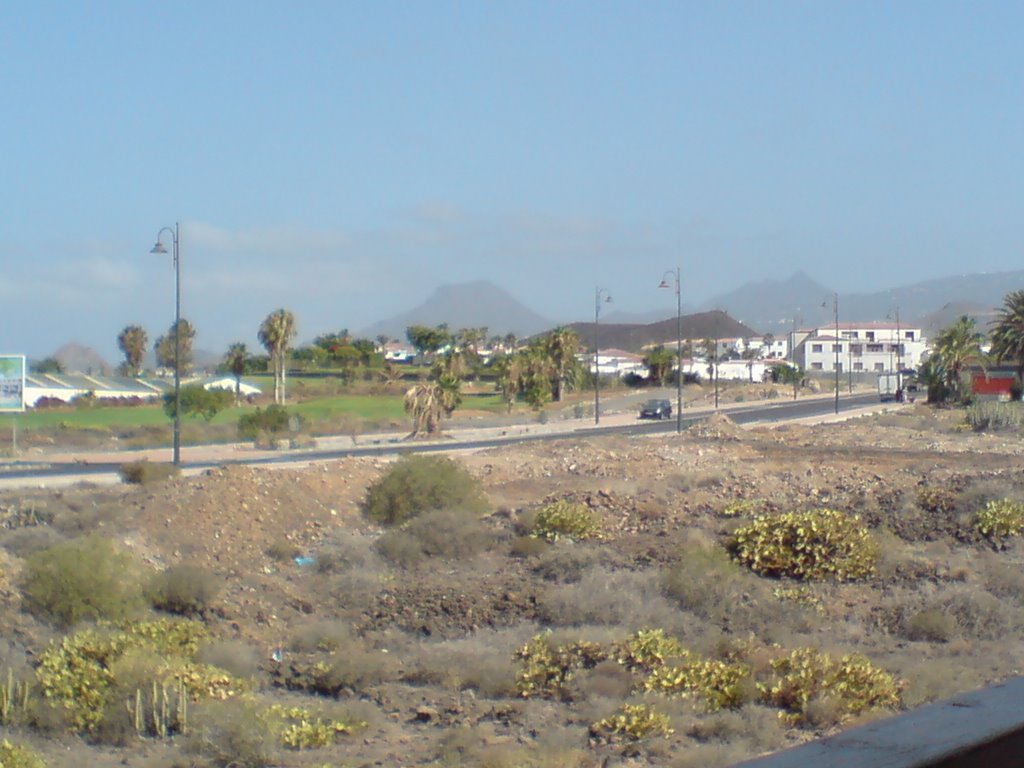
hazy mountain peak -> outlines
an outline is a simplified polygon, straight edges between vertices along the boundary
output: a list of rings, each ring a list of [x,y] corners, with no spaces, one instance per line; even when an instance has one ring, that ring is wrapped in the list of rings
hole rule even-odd
[[[362,335],[372,338],[382,334],[403,339],[407,327],[415,324],[435,326],[445,322],[453,332],[460,328],[487,327],[491,335],[503,335],[510,332],[525,337],[551,327],[553,323],[532,310],[503,289],[488,281],[473,281],[465,283],[449,284],[438,287],[424,302],[410,310],[373,324],[363,331]]]

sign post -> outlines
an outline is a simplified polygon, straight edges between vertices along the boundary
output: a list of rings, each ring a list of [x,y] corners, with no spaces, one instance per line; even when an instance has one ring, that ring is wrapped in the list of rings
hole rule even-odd
[[[0,413],[8,413],[17,414],[25,411],[25,393],[26,359],[25,355],[0,355]],[[15,414],[12,418],[12,454],[17,454],[17,417]]]

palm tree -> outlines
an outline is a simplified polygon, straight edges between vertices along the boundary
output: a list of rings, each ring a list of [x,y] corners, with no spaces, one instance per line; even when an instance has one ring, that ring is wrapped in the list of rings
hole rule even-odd
[[[976,322],[964,314],[951,326],[939,333],[935,340],[934,353],[935,363],[941,370],[943,378],[949,389],[958,400],[963,398],[962,385],[962,378],[965,368],[972,364],[983,364],[985,357],[981,349],[982,334],[976,330]]]
[[[240,393],[240,380],[245,371],[248,358],[248,353],[245,343],[237,342],[230,345],[225,355],[224,360],[225,365],[235,378],[235,398],[236,404],[241,400]]]
[[[125,356],[126,367],[130,376],[140,376],[146,348],[148,344],[148,335],[142,327],[137,325],[128,325],[122,331],[117,340],[119,347]]]
[[[1024,290],[1016,290],[1004,296],[1003,304],[993,324],[991,353],[998,362],[1011,359],[1015,361],[1018,384],[1024,385]]]
[[[656,386],[661,386],[664,382],[676,356],[675,352],[666,349],[664,345],[658,345],[650,350],[643,359],[643,363],[648,369],[648,376],[652,384]]]
[[[413,419],[413,430],[409,437],[429,436],[439,433],[444,415],[454,409],[450,396],[450,390],[446,391],[444,386],[438,382],[431,381],[419,383],[408,389],[404,398],[404,409]]]
[[[507,412],[511,413],[519,393],[522,389],[523,375],[526,368],[526,356],[521,353],[506,354],[496,357],[492,365],[497,375],[496,383],[502,394],[503,399],[507,407]]]
[[[291,312],[284,309],[278,309],[267,316],[261,324],[258,334],[259,341],[270,355],[274,378],[274,402],[279,405],[284,404],[286,397],[286,372],[287,350],[297,331],[294,316]]]
[[[555,380],[554,399],[559,403],[562,399],[567,383],[573,379],[574,370],[578,365],[576,355],[580,347],[580,338],[572,329],[560,327],[553,330],[546,339],[545,349],[551,363]]]

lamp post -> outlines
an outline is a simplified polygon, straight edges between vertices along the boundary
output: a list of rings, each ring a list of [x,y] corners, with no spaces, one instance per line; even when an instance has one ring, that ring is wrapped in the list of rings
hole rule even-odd
[[[600,407],[599,384],[600,377],[599,360],[599,336],[598,332],[599,324],[599,318],[602,301],[605,303],[612,303],[612,298],[605,289],[598,287],[595,290],[595,311],[594,334],[594,388],[595,404],[594,423],[598,426],[600,419]]]
[[[839,414],[840,372],[840,345],[839,340],[840,336],[838,314],[838,295],[836,291],[833,296],[834,321],[835,327],[835,335],[834,352],[835,358],[834,362],[835,384],[835,413]]]
[[[164,231],[169,232],[172,238],[172,255],[175,274],[175,313],[174,330],[175,340],[174,363],[174,393],[175,407],[173,431],[173,464],[180,465],[181,410],[180,363],[181,354],[180,329],[180,269],[179,246],[179,226],[176,221],[174,228],[164,227],[158,231],[157,241],[150,252],[156,254],[166,254],[167,250],[161,240]]]
[[[682,382],[683,378],[682,361],[682,336],[681,313],[681,274],[680,269],[678,265],[674,272],[675,283],[674,285],[677,302],[677,399],[676,420],[677,434],[681,434],[683,405],[682,396]],[[672,270],[666,270],[658,288],[670,288],[669,284],[665,278],[672,274]]]

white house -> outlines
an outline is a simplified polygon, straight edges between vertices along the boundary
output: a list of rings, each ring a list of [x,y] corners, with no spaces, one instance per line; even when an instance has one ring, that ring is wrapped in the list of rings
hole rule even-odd
[[[630,373],[644,377],[648,371],[643,362],[643,357],[634,353],[619,349],[605,349],[598,351],[596,358],[598,372],[602,376],[613,376],[620,377]],[[595,370],[595,356],[589,352],[580,356],[581,361],[587,366],[592,374]]]
[[[887,323],[872,322],[868,323],[840,323],[791,332],[790,341],[792,352],[790,358],[793,363],[807,371],[842,372],[880,372],[918,367],[928,347],[920,328],[903,326]]]

